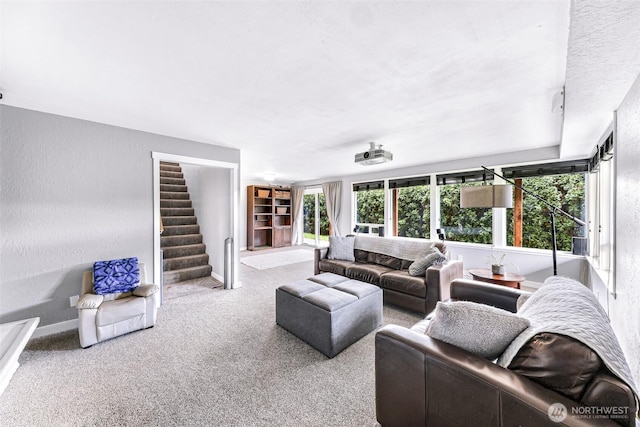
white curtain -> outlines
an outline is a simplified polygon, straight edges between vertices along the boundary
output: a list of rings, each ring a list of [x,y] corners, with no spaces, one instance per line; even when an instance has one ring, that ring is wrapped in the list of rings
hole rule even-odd
[[[291,190],[292,216],[293,220],[292,225],[292,245],[299,245],[303,243],[303,229],[304,215],[302,210],[304,191],[304,187],[298,186],[292,186]]]
[[[324,193],[328,217],[332,227],[332,231],[331,235],[336,236],[341,236],[338,227],[338,222],[340,217],[341,207],[341,194],[342,182],[340,181],[322,183],[323,194]]]

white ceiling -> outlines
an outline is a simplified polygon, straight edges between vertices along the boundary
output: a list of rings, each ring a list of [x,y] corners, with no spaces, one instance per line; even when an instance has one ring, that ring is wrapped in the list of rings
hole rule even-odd
[[[252,179],[274,171],[278,182],[294,182],[503,153],[561,146],[562,158],[588,157],[640,69],[640,2],[579,2],[574,5],[565,1],[285,2],[2,2],[0,7],[2,47],[0,86],[4,104],[241,149],[243,178]],[[393,163],[364,167],[353,163],[354,153],[367,150],[369,141],[375,141],[394,153]],[[551,98],[565,83],[567,88],[565,117],[551,113]]]

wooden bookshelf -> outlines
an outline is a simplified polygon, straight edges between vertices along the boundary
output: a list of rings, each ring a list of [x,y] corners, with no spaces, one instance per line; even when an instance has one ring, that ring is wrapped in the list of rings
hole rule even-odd
[[[291,246],[292,231],[291,193],[290,188],[251,185],[247,187],[247,249],[256,250],[288,246]]]

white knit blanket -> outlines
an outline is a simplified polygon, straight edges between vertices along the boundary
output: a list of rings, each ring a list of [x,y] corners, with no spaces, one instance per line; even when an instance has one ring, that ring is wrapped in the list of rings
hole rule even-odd
[[[638,393],[623,352],[612,328],[607,314],[591,291],[582,284],[569,278],[557,277],[549,277],[543,286],[539,289],[526,301],[518,312],[519,315],[529,320],[531,325],[518,336],[514,340],[500,357],[497,363],[507,368],[522,346],[538,333],[546,332],[566,335],[582,342],[598,354],[604,363],[613,373],[630,386],[638,401]]]
[[[430,240],[390,237],[383,237],[385,238],[356,235],[355,239],[354,248],[357,249],[383,254],[406,260],[414,260],[425,254],[432,246],[435,242]]]

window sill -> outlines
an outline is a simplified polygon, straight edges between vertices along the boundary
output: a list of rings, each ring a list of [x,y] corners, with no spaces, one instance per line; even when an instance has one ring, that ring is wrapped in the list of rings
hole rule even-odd
[[[473,248],[476,249],[484,248],[489,251],[495,251],[507,253],[522,254],[547,257],[552,257],[552,250],[548,249],[542,249],[507,246],[493,246],[489,244],[472,243],[451,241],[445,240],[445,244],[449,247]],[[557,250],[557,258],[572,259],[587,259],[587,256],[581,255],[575,255],[570,252]]]
[[[607,288],[612,295],[615,295],[615,290],[613,286],[612,274],[612,270],[602,269],[598,267],[598,259],[590,256],[587,256],[586,258],[590,268],[591,274],[595,274],[599,279]]]

